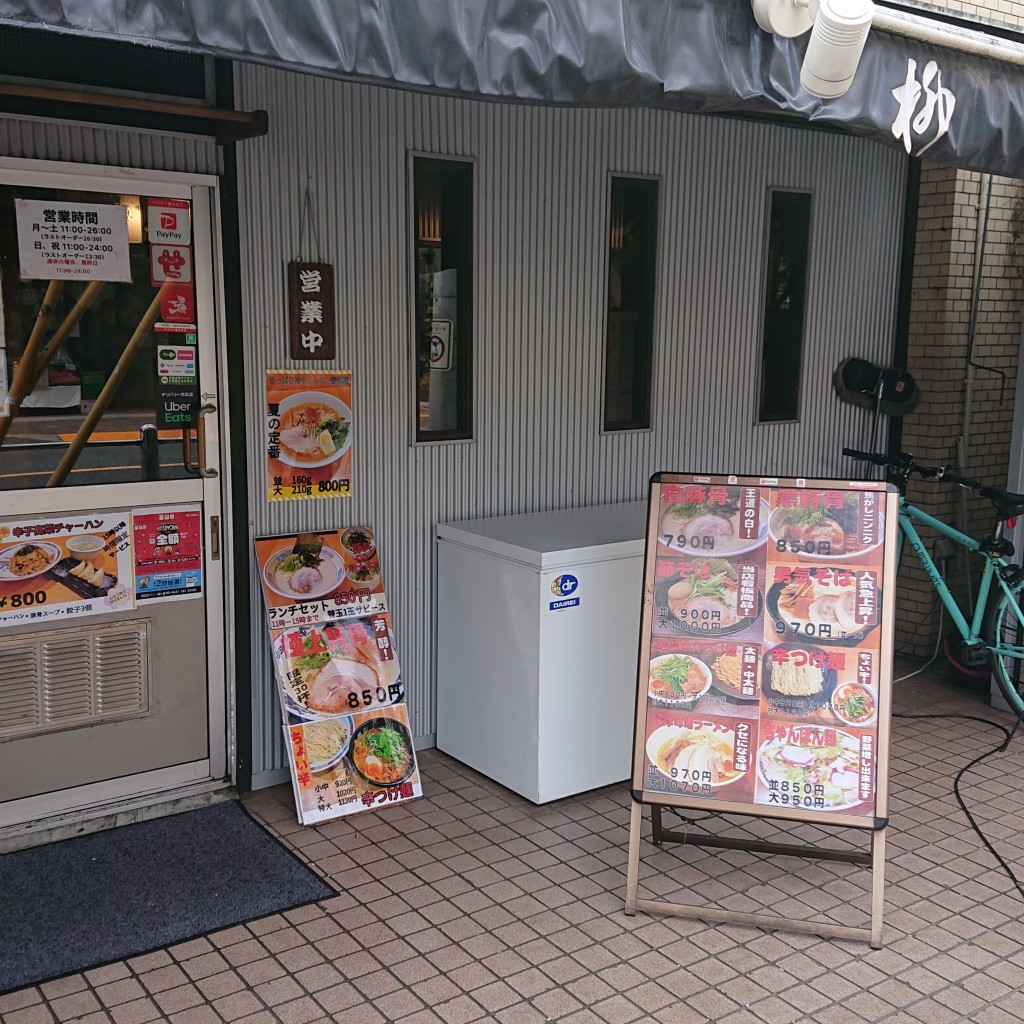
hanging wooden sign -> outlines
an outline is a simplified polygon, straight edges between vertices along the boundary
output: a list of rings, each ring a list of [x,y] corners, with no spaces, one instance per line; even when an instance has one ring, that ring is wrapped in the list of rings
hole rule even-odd
[[[333,360],[336,352],[333,265],[328,263],[310,263],[291,261],[287,267],[290,357],[295,360]]]
[[[873,876],[871,930],[821,925],[819,933],[881,942],[881,892],[886,816],[896,535],[896,495],[880,482],[657,474],[651,482],[632,773],[633,809],[627,907],[726,921],[728,911],[637,899],[640,809],[651,804],[656,841],[674,841],[661,827],[661,808],[693,809],[867,830],[872,834],[872,853],[849,852],[758,844],[762,852],[845,860],[871,866]],[[696,837],[690,832],[689,843],[745,849],[744,841]],[[745,923],[787,927],[779,917],[745,915]]]

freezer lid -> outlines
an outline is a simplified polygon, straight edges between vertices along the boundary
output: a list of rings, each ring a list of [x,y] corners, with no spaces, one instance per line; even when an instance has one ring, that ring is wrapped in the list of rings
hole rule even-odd
[[[644,555],[648,503],[643,501],[437,524],[437,539],[522,563],[543,570],[553,570],[583,563]]]

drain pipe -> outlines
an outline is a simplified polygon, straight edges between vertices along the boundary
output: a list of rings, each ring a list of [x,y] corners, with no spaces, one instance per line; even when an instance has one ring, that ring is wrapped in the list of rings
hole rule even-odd
[[[992,187],[992,174],[984,174],[979,181],[979,192],[975,249],[964,385],[964,404],[961,436],[957,439],[958,472],[963,476],[968,475],[967,457],[972,429],[971,420],[976,369],[992,369],[975,363],[973,358],[977,335],[977,326]],[[962,548],[961,553],[967,586],[968,605],[972,615],[974,610],[974,588],[968,549]],[[968,534],[968,499],[967,490],[960,488],[960,530]]]

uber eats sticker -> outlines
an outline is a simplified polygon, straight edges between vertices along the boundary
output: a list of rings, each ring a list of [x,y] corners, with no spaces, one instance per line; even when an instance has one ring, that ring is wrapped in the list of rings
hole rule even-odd
[[[190,331],[170,336],[165,333],[158,336],[157,353],[157,409],[158,427],[182,428],[192,425],[198,401],[197,350],[195,345],[196,335]]]
[[[571,574],[565,573],[556,577],[552,580],[550,588],[555,600],[549,602],[549,610],[558,611],[578,606],[580,602],[577,592],[579,585],[578,578]]]

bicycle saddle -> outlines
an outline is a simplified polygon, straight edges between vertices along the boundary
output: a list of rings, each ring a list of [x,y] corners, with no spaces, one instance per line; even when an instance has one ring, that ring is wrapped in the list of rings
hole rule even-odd
[[[979,491],[980,495],[990,500],[996,507],[1001,521],[1018,516],[1024,516],[1024,494],[1017,494],[992,487],[982,487]]]

